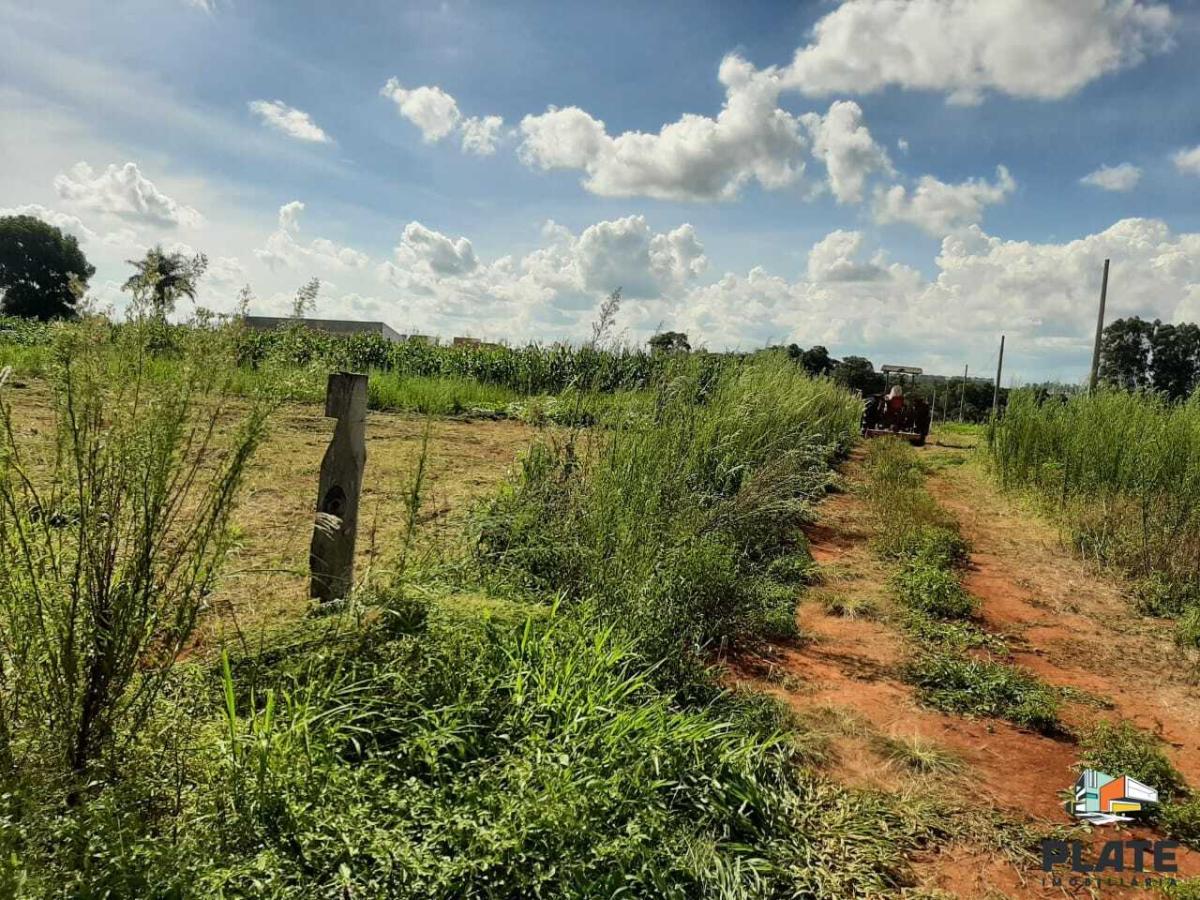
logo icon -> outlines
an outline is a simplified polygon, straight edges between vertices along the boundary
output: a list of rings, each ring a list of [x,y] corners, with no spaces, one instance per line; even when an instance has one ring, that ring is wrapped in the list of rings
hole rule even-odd
[[[1084,769],[1074,784],[1073,799],[1067,801],[1065,807],[1068,814],[1096,825],[1103,825],[1131,821],[1158,801],[1158,792],[1153,788],[1126,775],[1115,777],[1093,769]]]

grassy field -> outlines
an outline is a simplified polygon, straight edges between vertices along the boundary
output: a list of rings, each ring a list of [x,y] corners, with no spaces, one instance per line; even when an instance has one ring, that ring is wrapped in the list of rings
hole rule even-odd
[[[364,586],[349,600],[309,612],[303,590],[313,484],[331,424],[279,379],[312,379],[305,367],[247,378],[236,341],[219,332],[176,333],[165,352],[153,331],[110,334],[86,325],[59,331],[38,361],[25,359],[3,390],[5,435],[0,482],[0,632],[6,663],[0,697],[0,891],[15,896],[862,896],[900,887],[910,853],[939,829],[928,808],[833,783],[814,768],[803,726],[762,694],[724,691],[709,662],[795,633],[793,607],[812,569],[801,530],[858,424],[857,402],[833,384],[809,380],[782,356],[718,367],[682,356],[634,393],[562,392],[516,422],[431,420],[373,413],[359,561]],[[390,374],[372,394],[451,413],[474,401],[479,383]]]
[[[1083,555],[1119,568],[1135,578],[1134,597],[1139,610],[1147,614],[1180,618],[1180,641],[1200,647],[1200,465],[1200,411],[1193,403],[1171,404],[1157,395],[1103,391],[1041,402],[1033,392],[1016,393],[1004,418],[989,432],[988,449],[997,476],[1005,486],[1030,490],[1070,529],[1072,542]]]

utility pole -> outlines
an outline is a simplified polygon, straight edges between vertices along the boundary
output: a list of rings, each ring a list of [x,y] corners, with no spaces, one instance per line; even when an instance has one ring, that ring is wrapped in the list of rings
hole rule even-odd
[[[1089,392],[1094,392],[1098,383],[1098,374],[1101,352],[1102,335],[1104,326],[1105,307],[1109,273],[1110,261],[1107,257],[1104,262],[1098,315],[1089,383]]]
[[[958,419],[959,423],[963,423],[965,394],[965,388],[968,377],[969,365],[964,365],[964,373],[960,393],[960,406]]]
[[[994,388],[992,416],[995,418],[998,410],[998,402],[1003,363],[1005,336],[1002,334],[999,352],[997,372]]]

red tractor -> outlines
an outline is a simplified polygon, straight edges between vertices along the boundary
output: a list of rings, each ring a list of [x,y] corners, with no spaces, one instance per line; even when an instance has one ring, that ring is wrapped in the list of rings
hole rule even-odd
[[[931,411],[928,403],[920,397],[905,397],[905,382],[912,386],[924,371],[918,367],[891,365],[882,365],[881,372],[885,375],[884,393],[866,397],[862,419],[861,432],[864,437],[873,437],[890,434],[907,440],[915,446],[924,446],[930,427]]]

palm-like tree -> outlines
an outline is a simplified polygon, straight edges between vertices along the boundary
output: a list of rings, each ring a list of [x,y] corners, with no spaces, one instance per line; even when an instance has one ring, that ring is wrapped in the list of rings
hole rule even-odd
[[[121,289],[132,294],[135,307],[139,312],[147,312],[159,318],[164,318],[172,312],[178,299],[183,296],[195,301],[198,282],[206,269],[208,261],[206,255],[202,253],[189,257],[179,252],[166,253],[160,244],[148,250],[143,259],[126,261],[137,270],[125,283]]]

